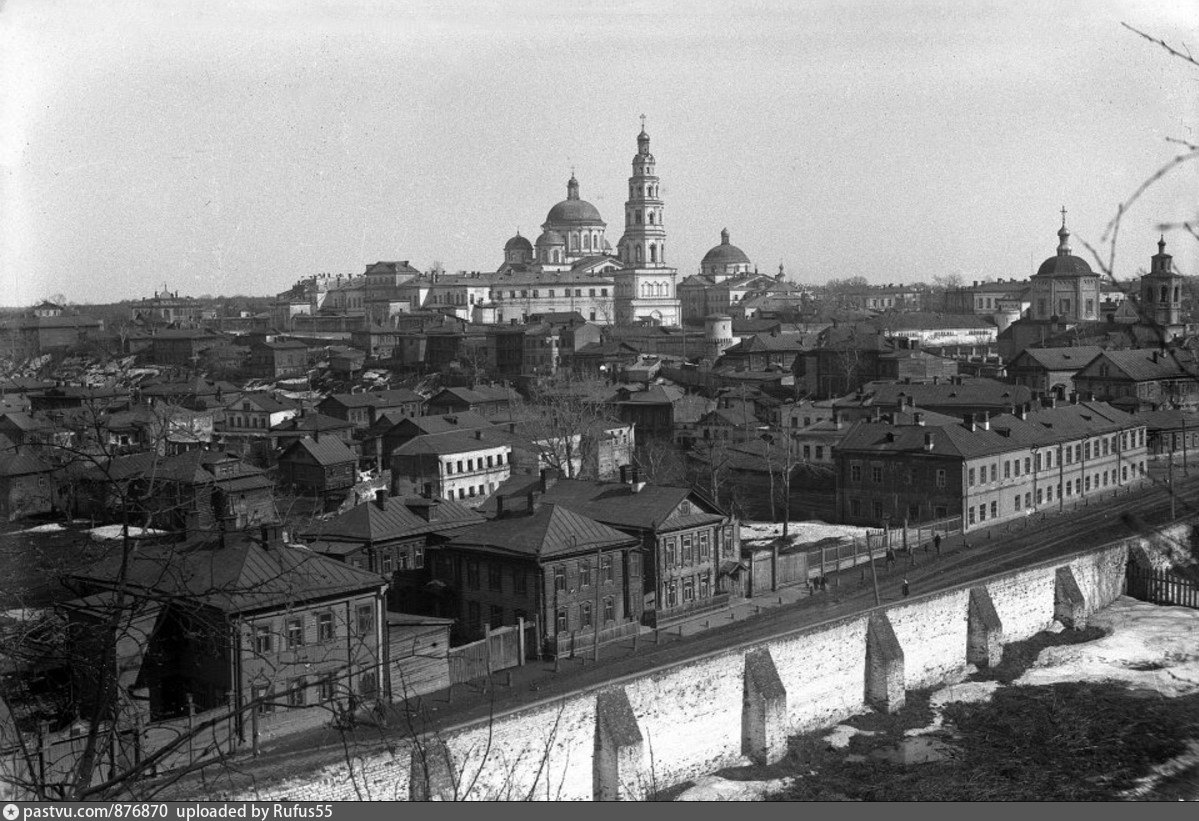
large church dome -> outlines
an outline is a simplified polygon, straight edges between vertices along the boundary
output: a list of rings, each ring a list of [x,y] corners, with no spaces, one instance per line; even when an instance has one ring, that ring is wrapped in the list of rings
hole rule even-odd
[[[546,217],[545,225],[549,227],[583,225],[605,225],[597,208],[590,203],[579,198],[579,185],[573,174],[568,183],[568,197],[551,208]]]
[[[725,228],[721,233],[721,245],[715,246],[705,254],[699,265],[705,273],[713,266],[722,271],[728,266],[749,265],[749,259],[745,252],[729,242],[729,229]]]
[[[1063,225],[1058,233],[1059,239],[1059,244],[1056,255],[1045,260],[1037,270],[1036,276],[1049,277],[1077,277],[1094,276],[1094,273],[1087,262],[1082,258],[1071,254],[1069,239],[1070,234],[1063,221]]]

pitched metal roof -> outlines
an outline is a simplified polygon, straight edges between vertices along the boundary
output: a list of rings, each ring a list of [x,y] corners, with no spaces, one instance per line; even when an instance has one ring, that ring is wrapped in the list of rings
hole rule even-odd
[[[1141,424],[1137,417],[1100,402],[1084,402],[1049,408],[1036,409],[1021,420],[1017,415],[1003,414],[990,418],[988,430],[977,426],[970,432],[963,422],[946,425],[917,425],[893,426],[889,424],[860,421],[853,426],[843,439],[838,449],[840,453],[925,453],[971,458],[1009,452],[1013,450],[1051,445],[1088,436],[1108,434],[1136,427]],[[925,435],[931,436],[932,451],[925,451]]]
[[[373,406],[378,407],[395,407],[405,403],[422,402],[423,398],[418,394],[408,389],[400,388],[381,391],[368,391],[360,393],[336,394],[331,395],[322,401],[331,401],[347,408],[353,408]]]
[[[1148,381],[1166,379],[1199,379],[1199,366],[1194,355],[1187,351],[1172,349],[1164,351],[1156,348],[1116,350],[1101,351],[1087,366],[1102,360],[1108,361],[1123,374],[1133,381]]]
[[[340,437],[328,436],[318,439],[308,436],[304,436],[288,445],[279,456],[279,461],[288,460],[292,458],[299,449],[308,453],[317,464],[324,466],[353,462],[357,463],[357,457]]]
[[[210,535],[171,545],[141,546],[128,560],[126,581],[135,594],[154,597],[192,599],[226,612],[241,612],[301,605],[307,602],[375,590],[387,583],[381,576],[323,556],[307,549],[264,539],[259,533],[240,531],[224,534],[223,541]],[[97,584],[114,584],[121,569],[121,558],[115,556],[74,575]]]
[[[606,525],[554,503],[544,503],[530,515],[510,515],[464,529],[453,536],[448,546],[469,547],[480,547],[537,558],[545,558],[589,552],[598,549],[635,545],[637,540]]]
[[[1027,348],[1014,358],[1009,367],[1020,367],[1035,365],[1047,370],[1058,371],[1079,370],[1094,359],[1103,349],[1097,346]]]
[[[303,538],[321,541],[337,540],[376,543],[428,533],[438,533],[482,522],[484,517],[458,501],[441,499],[429,500],[411,497],[388,497],[382,507],[374,500],[361,503],[331,519],[320,523],[313,529],[303,534]],[[425,519],[413,511],[412,506],[417,502],[422,503],[429,510],[429,520]]]

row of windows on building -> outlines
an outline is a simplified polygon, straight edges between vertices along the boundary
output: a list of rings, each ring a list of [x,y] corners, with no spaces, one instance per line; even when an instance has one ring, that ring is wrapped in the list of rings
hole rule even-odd
[[[1135,447],[1144,445],[1145,430],[1141,429],[1132,433],[1127,432],[1071,445],[1061,446],[1062,452],[1058,458],[1059,466],[1085,462],[1087,460],[1118,454],[1129,447],[1129,441]],[[1021,476],[1022,467],[1025,475],[1054,467],[1054,449],[1037,452],[1034,456],[1003,461],[1003,478],[1008,479]],[[998,482],[999,462],[978,468],[977,481],[975,468],[968,468],[967,479],[968,486],[987,483],[989,471],[989,482]]]
[[[312,681],[307,677],[297,677],[287,681],[282,701],[288,708],[300,708],[308,706],[312,697],[309,693],[310,688],[316,688],[315,699],[311,704],[323,704],[331,702],[338,696],[338,673],[329,673]],[[266,715],[274,712],[281,702],[273,684],[259,683],[251,686],[251,697],[255,704],[254,710],[260,715]],[[357,677],[357,693],[364,698],[374,698],[378,693],[378,679],[375,670],[362,671]]]
[[[1117,471],[1113,469],[1065,482],[1063,496],[1063,484],[1059,483],[1048,485],[1035,491],[1035,506],[1055,501],[1055,487],[1056,489],[1056,501],[1060,501],[1106,487],[1117,482]],[[999,517],[998,500],[993,500],[988,504],[968,507],[968,523],[972,525],[986,521],[988,508],[992,519]],[[1034,495],[1032,491],[1013,495],[1013,512],[1034,511]],[[1133,476],[1145,474],[1145,464],[1142,462],[1131,466]],[[1129,465],[1121,467],[1120,482],[1128,481],[1130,473]]]
[[[532,289],[530,298],[530,290],[523,289],[519,291],[520,299],[542,299],[540,289]],[[505,300],[504,292],[500,290],[492,291],[492,297],[496,302]],[[550,299],[559,298],[556,289],[548,289],[545,298]],[[599,288],[599,296],[605,298],[609,296],[609,288]],[[508,290],[507,299],[517,299],[517,290]],[[588,288],[588,297],[597,297],[597,288]],[[571,297],[570,289],[563,289],[561,295],[564,299]],[[583,289],[574,289],[573,296],[581,298]]]
[[[410,549],[400,548],[379,548],[380,571],[383,575],[388,576],[397,570],[401,571],[423,568],[425,563],[424,552],[424,547],[420,545],[414,545]],[[350,565],[358,569],[365,569],[365,559],[359,555],[350,559]]]
[[[710,533],[706,531],[702,531],[696,534],[683,534],[679,536],[668,536],[663,538],[663,548],[665,567],[687,566],[712,560],[711,550]]]
[[[473,472],[505,465],[504,453],[481,457],[444,461],[445,473],[449,475]]]
[[[922,507],[918,502],[908,505],[907,516],[910,521],[922,521]],[[882,519],[887,513],[886,505],[881,500],[874,500],[872,504],[872,514],[875,519]],[[849,510],[851,515],[856,517],[862,515],[863,508],[862,499],[853,498],[849,500]],[[948,515],[948,507],[944,505],[936,505],[931,507],[934,519],[945,519]]]
[[[282,633],[278,633],[274,622],[256,622],[253,627],[253,650],[259,655],[267,655],[283,650],[292,650],[306,645],[306,616],[299,615],[284,618]],[[332,612],[315,613],[315,644],[325,644],[337,640],[336,621]],[[355,608],[355,618],[352,626],[357,636],[370,636],[374,628],[374,604],[361,604]]]
[[[457,499],[461,500],[467,498],[484,497],[495,489],[495,482],[489,482],[485,485],[481,483],[477,485],[461,486],[457,487]],[[445,493],[445,498],[452,501],[455,497],[453,487]]]
[[[884,482],[884,472],[882,464],[872,464],[870,468],[871,483],[880,484]],[[947,470],[939,468],[934,470],[934,480],[936,487],[944,489],[947,485]],[[862,483],[862,463],[850,463],[850,481],[856,483]],[[916,471],[912,468],[906,468],[904,480],[907,485],[913,485],[916,480]]]
[[[661,585],[660,596],[666,608],[670,608],[688,604],[696,601],[697,597],[702,600],[711,597],[711,572],[704,573],[666,580]]]

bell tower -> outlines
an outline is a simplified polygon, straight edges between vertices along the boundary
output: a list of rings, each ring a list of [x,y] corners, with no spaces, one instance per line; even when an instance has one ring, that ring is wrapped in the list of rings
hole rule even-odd
[[[1182,298],[1182,279],[1174,268],[1171,255],[1166,253],[1164,235],[1158,241],[1158,253],[1152,256],[1150,271],[1141,278],[1141,306],[1144,318],[1166,328],[1176,326],[1181,330]]]
[[[628,180],[628,198],[625,205],[625,231],[618,244],[618,257],[623,267],[616,273],[616,306],[617,322],[624,324],[647,322],[663,325],[677,325],[681,320],[681,310],[676,290],[677,270],[667,266],[665,249],[664,204],[661,198],[655,160],[650,150],[650,138],[645,129],[645,118],[642,114],[640,132],[637,138],[637,152],[632,161],[632,175]]]

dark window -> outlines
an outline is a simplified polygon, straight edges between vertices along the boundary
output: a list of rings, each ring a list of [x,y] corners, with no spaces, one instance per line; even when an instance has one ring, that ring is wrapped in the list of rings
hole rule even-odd
[[[554,570],[554,588],[555,592],[566,592],[566,570],[565,565],[555,565]]]
[[[557,633],[565,633],[568,628],[568,622],[567,611],[565,607],[559,607],[556,612],[556,617],[555,621]]]
[[[601,562],[601,569],[603,581],[605,584],[614,582],[613,562],[611,556],[603,556]]]
[[[271,652],[273,648],[273,638],[269,625],[256,625],[254,629],[254,639],[255,651],[260,654],[266,654]]]
[[[356,620],[357,632],[359,636],[366,636],[370,634],[374,625],[374,607],[371,605],[358,605],[356,612]]]
[[[303,677],[298,679],[294,679],[289,683],[287,695],[287,702],[289,707],[301,707],[305,706],[306,698],[306,690],[307,684]]]
[[[591,586],[591,566],[589,560],[584,559],[579,561],[579,582],[580,588],[585,588]]]
[[[251,688],[251,697],[255,705],[254,709],[259,714],[268,714],[274,711],[273,699],[274,695],[272,689],[267,685],[253,685]]]
[[[330,613],[322,613],[317,616],[317,640],[322,643],[329,642],[334,640],[334,628],[333,615]]]
[[[610,597],[605,597],[603,604],[604,608],[604,623],[615,621],[614,604],[614,598],[609,596]]]
[[[303,627],[303,620],[297,619],[288,619],[286,632],[287,646],[290,649],[302,646],[304,644]]]
[[[583,602],[580,607],[580,628],[589,628],[593,626],[593,621],[592,606],[590,602]]]

